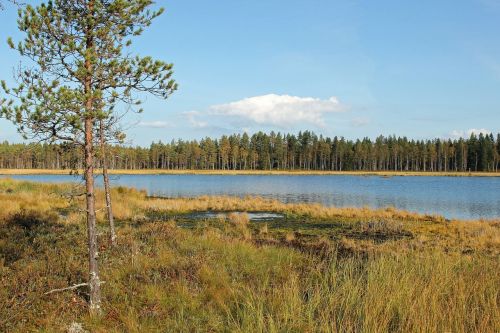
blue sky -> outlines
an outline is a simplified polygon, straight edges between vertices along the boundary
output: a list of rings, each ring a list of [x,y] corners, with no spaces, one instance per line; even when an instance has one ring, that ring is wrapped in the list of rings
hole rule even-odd
[[[500,0],[379,1],[319,0],[221,0],[217,1],[193,0],[168,0],[157,2],[167,10],[134,45],[134,49],[142,55],[150,55],[175,64],[175,77],[180,88],[167,102],[145,95],[145,112],[141,115],[130,115],[125,119],[128,137],[132,144],[147,145],[152,141],[169,141],[175,138],[191,139],[245,131],[252,133],[259,130],[289,132],[310,130],[330,136],[337,135],[352,138],[396,134],[414,138],[455,137],[474,131],[500,131]],[[21,60],[3,42],[10,36],[16,37],[16,14],[11,5],[0,14],[0,78],[10,79],[13,67]],[[15,129],[5,121],[0,121],[0,140],[21,141]]]

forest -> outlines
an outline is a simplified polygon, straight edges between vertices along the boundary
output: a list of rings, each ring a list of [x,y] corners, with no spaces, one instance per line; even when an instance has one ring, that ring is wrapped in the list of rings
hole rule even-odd
[[[332,64],[344,67],[349,77],[364,70],[336,60],[359,55],[358,48],[347,54],[343,43],[326,43],[342,52],[342,58],[330,57],[335,49],[317,49],[313,39],[352,30],[350,26],[330,25],[337,15],[349,22],[351,17],[334,6],[331,12],[305,2],[261,7],[237,9],[231,2],[188,4],[183,15],[181,1],[172,6],[173,15],[182,14],[152,31],[136,46],[136,41],[165,11],[160,0],[44,0],[40,1],[0,0],[0,8],[18,7],[16,30],[13,12],[0,13],[5,41],[15,56],[1,50],[5,75],[13,65],[12,79],[0,80],[0,117],[13,124],[26,143],[0,142],[0,175],[9,174],[10,169],[32,169],[33,174],[44,174],[41,169],[82,171],[82,182],[46,183],[39,177],[32,181],[0,177],[0,332],[497,332],[500,325],[500,221],[497,201],[499,193],[500,134],[472,134],[466,138],[415,139],[393,135],[374,138],[328,137],[307,130],[296,133],[261,132],[172,140],[166,131],[149,146],[134,146],[123,137],[124,115],[120,110],[141,113],[148,96],[165,101],[179,89],[173,63],[137,52],[166,56],[172,51],[180,65],[180,82],[197,82],[193,96],[184,95],[183,100],[212,101],[199,92],[223,91],[243,78],[245,86],[255,75],[220,75],[221,81],[213,82],[214,73],[236,73],[234,69],[261,66],[256,56],[283,61],[283,52],[300,55],[311,50],[329,64],[314,66],[327,74]],[[466,183],[466,187],[440,187],[423,183],[424,194],[469,192],[464,201],[435,200],[435,206],[471,205],[475,220],[462,220],[423,208],[422,195],[412,202],[403,192],[411,193],[416,187],[397,185],[397,201],[422,213],[403,210],[376,196],[377,205],[360,207],[327,206],[301,198],[297,203],[279,201],[266,196],[213,195],[210,191],[196,197],[170,197],[109,182],[108,169],[122,170],[130,174],[142,170],[230,170],[339,171],[377,171],[462,172],[459,176],[483,176],[477,172],[490,172],[478,182],[479,192],[470,191],[473,178],[451,179],[455,183]],[[353,18],[370,16],[370,20],[355,25],[380,28],[380,21],[398,22],[383,31],[397,31],[414,50],[427,46],[412,43],[442,35],[438,22],[429,22],[430,29],[403,30],[399,14],[425,12],[437,17],[449,16],[452,11],[439,12],[429,6],[391,13],[371,18],[371,10],[387,11],[378,6],[356,6]],[[297,110],[275,104],[280,114],[336,112],[336,101],[289,96],[301,106]],[[382,49],[393,56],[369,67],[407,70],[403,62],[385,65],[401,55],[387,50],[396,39],[380,40],[356,29],[354,34],[370,36],[369,43],[358,43],[372,55]],[[292,57],[288,62],[301,71],[287,70],[294,80],[308,84],[324,79]],[[430,86],[444,100],[456,98],[442,93],[452,89]],[[418,66],[412,57],[408,72],[442,65]],[[212,69],[206,82],[195,63]],[[293,37],[294,26],[307,43],[299,43]],[[282,78],[267,89],[283,91]],[[402,87],[409,81],[397,76],[390,80]],[[270,68],[268,75],[280,77],[281,68]],[[476,105],[485,95],[471,95],[469,99]],[[376,186],[368,179],[360,192]],[[488,86],[468,76],[481,90]],[[495,118],[481,115],[481,121],[492,123]],[[308,178],[301,188],[316,186]],[[479,205],[470,199],[481,192]],[[464,44],[461,32],[452,37]],[[304,18],[303,27],[296,24],[296,17]],[[218,29],[209,30],[208,17]],[[260,29],[247,29],[258,20]]]
[[[304,131],[297,134],[267,133],[259,132],[252,135],[242,134],[225,135],[216,139],[207,137],[200,140],[174,140],[169,143],[157,142],[147,147],[134,147],[123,145],[111,145],[107,147],[109,168],[114,169],[139,170],[145,169],[188,170],[305,170],[346,171],[421,171],[437,172],[444,171],[473,172],[477,171],[498,172],[500,165],[500,134],[472,134],[469,138],[449,139],[417,140],[393,136],[380,136],[373,140],[368,138],[351,140],[336,136],[332,138],[316,134],[310,131]],[[0,144],[0,168],[13,169],[82,169],[84,165],[83,154],[73,146],[44,143],[34,143],[16,144],[5,142]],[[99,168],[100,159],[96,163]]]

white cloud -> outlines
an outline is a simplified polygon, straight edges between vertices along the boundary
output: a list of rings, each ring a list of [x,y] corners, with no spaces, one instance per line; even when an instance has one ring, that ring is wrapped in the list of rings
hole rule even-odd
[[[325,126],[324,115],[327,113],[340,112],[344,111],[337,98],[333,97],[325,100],[309,97],[301,97],[286,95],[269,94],[243,99],[238,101],[225,104],[215,105],[211,107],[212,113],[216,115],[229,116],[251,121],[260,125],[272,125],[282,127],[307,123],[321,127]]]
[[[170,124],[168,122],[164,121],[153,121],[147,122],[139,122],[138,126],[142,127],[155,128],[165,128],[170,127]]]
[[[204,128],[208,127],[208,123],[204,121],[202,121],[198,119],[201,114],[200,112],[196,111],[188,111],[183,113],[188,119],[188,120],[192,127],[197,128]]]
[[[493,132],[492,131],[485,129],[477,129],[473,128],[465,131],[463,130],[453,130],[450,134],[449,136],[452,138],[468,138],[473,134],[478,135],[482,133],[483,134],[488,134],[488,135]]]

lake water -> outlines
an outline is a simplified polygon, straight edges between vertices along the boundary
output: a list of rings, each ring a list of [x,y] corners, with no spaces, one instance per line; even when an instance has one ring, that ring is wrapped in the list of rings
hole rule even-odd
[[[487,218],[500,218],[500,177],[395,177],[332,175],[327,176],[309,175],[288,176],[284,175],[238,175],[234,176],[214,175],[121,175],[112,177],[112,185],[132,187],[146,190],[150,195],[170,197],[193,197],[203,195],[259,196],[276,199],[286,202],[315,202],[330,206],[347,207],[347,206],[360,207],[366,206],[376,208],[391,206],[401,209],[422,213],[443,215],[448,218],[470,219]],[[79,177],[64,175],[23,175],[10,178],[42,182],[59,182],[80,181]]]
[[[228,218],[232,214],[241,214],[244,212],[223,212],[208,211],[204,212],[196,212],[184,215],[185,218],[194,219],[196,220],[213,219],[221,217],[224,218]],[[255,222],[259,222],[272,221],[276,219],[280,219],[284,218],[284,214],[280,214],[268,212],[245,212],[245,213],[249,220]]]

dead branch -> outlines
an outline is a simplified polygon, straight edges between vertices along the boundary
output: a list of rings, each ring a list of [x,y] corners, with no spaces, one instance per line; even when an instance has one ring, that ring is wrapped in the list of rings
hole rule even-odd
[[[44,293],[44,295],[48,295],[53,293],[65,291],[78,289],[78,288],[87,286],[90,284],[86,283],[81,283],[69,287],[57,289],[54,289]],[[106,283],[103,281],[99,283],[102,284]]]
[[[45,293],[44,294],[44,295],[48,295],[53,293],[65,291],[69,290],[73,290],[81,287],[88,286],[88,283],[80,283],[82,284],[77,284],[69,287],[57,289],[54,289]]]

